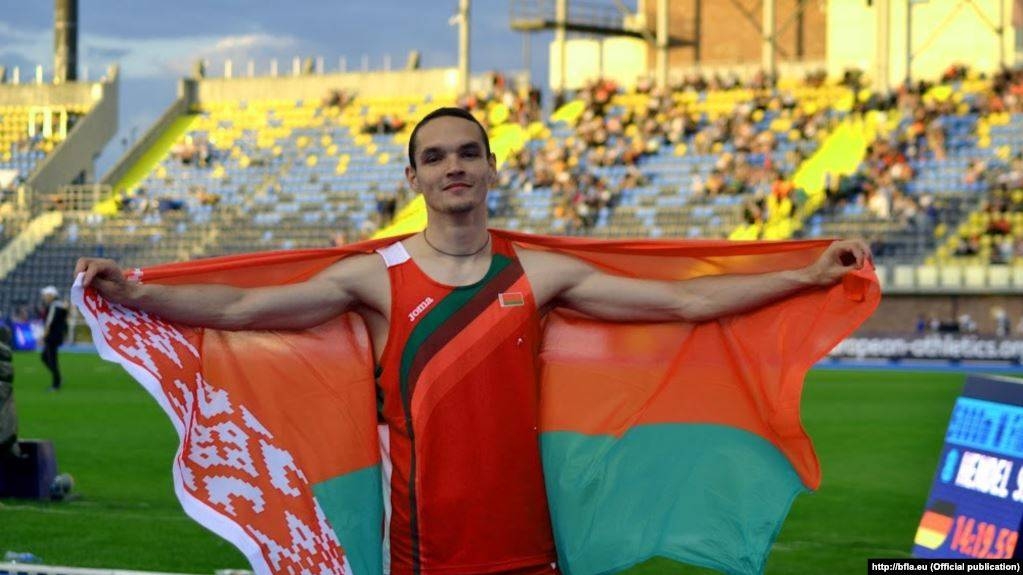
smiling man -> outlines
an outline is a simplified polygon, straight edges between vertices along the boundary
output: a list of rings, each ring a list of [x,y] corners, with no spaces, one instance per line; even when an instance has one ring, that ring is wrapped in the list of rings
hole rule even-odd
[[[644,279],[611,274],[569,254],[521,247],[504,234],[488,230],[486,196],[496,180],[496,161],[483,128],[469,113],[457,108],[441,108],[427,115],[413,130],[405,175],[412,189],[424,196],[429,221],[423,232],[380,246],[375,252],[346,256],[308,280],[286,285],[246,288],[223,285],[166,285],[128,281],[114,261],[81,258],[75,270],[84,274],[83,282],[108,300],[182,324],[225,330],[305,330],[353,311],[365,320],[376,364],[385,493],[385,569],[395,574],[553,573],[559,569],[539,445],[540,399],[539,358],[542,314],[561,307],[600,320],[619,322],[702,322],[753,310],[800,292],[832,286],[850,272],[863,268],[871,254],[860,241],[834,241],[808,266],[765,273],[712,275],[679,281]]]

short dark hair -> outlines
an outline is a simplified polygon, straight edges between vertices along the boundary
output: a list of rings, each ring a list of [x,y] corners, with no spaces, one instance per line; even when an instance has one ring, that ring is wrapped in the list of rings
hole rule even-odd
[[[468,111],[457,107],[441,107],[429,113],[417,123],[413,130],[409,141],[408,152],[410,166],[414,169],[417,167],[415,159],[416,139],[419,129],[434,119],[442,117],[455,117],[464,119],[473,123],[479,128],[484,143],[487,159],[491,154],[490,144],[488,136],[482,124]]]

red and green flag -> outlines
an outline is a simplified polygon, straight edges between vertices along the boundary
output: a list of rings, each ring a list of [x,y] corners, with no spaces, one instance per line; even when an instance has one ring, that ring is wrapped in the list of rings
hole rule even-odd
[[[795,495],[819,487],[820,468],[810,440],[800,422],[800,400],[805,372],[874,311],[881,293],[871,268],[853,272],[832,288],[804,292],[754,311],[703,323],[614,323],[555,308],[546,318],[541,349],[541,449],[560,569],[570,575],[613,573],[655,557],[735,573],[759,573]],[[223,331],[178,325],[107,302],[92,291],[76,287],[73,297],[89,324],[102,357],[123,365],[153,396],[173,421],[181,440],[173,465],[175,490],[188,514],[240,548],[259,574],[294,572],[380,574],[383,509],[372,348],[362,321],[351,313],[306,331]],[[711,274],[753,273],[801,267],[814,261],[830,242],[622,241],[559,238],[495,231],[524,248],[556,251],[588,261],[612,274],[678,280]],[[287,251],[235,256],[151,267],[138,272],[142,282],[169,284],[218,283],[242,286],[278,285],[303,281],[342,258],[371,251],[394,240],[388,238],[335,249]],[[500,306],[524,305],[521,291],[499,294]]]

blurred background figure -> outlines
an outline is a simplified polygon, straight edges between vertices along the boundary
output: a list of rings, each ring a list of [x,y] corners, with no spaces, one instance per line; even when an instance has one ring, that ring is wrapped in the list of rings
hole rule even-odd
[[[0,325],[0,467],[5,459],[20,456],[17,439],[17,418],[14,405],[13,390],[13,368],[11,343],[12,335],[10,329],[4,325]]]
[[[61,377],[58,359],[58,351],[66,336],[68,321],[68,302],[60,298],[59,290],[53,285],[44,287],[41,291],[42,303],[41,315],[44,319],[44,327],[42,360],[51,374],[52,379],[51,390],[56,392],[61,386]]]

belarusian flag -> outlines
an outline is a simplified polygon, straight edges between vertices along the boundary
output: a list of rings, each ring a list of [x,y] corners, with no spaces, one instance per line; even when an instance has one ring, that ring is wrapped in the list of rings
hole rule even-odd
[[[807,291],[755,311],[700,324],[603,322],[557,308],[547,316],[542,347],[541,449],[560,567],[566,574],[611,573],[656,557],[737,573],[759,573],[794,496],[820,484],[819,464],[798,416],[805,372],[872,313],[881,295],[870,267],[851,273],[833,288]],[[380,574],[383,502],[372,352],[362,321],[352,313],[305,331],[229,332],[176,325],[112,304],[79,286],[72,295],[91,327],[102,356],[122,365],[151,392],[172,420],[182,440],[173,467],[176,492],[189,515],[241,548],[260,575],[291,572]],[[603,241],[546,237],[495,231],[524,248],[556,251],[586,260],[609,272],[629,276],[677,280],[710,274],[751,273],[796,268],[814,262],[829,242],[740,243],[720,241]],[[251,254],[142,269],[141,281],[166,284],[221,283],[242,286],[276,285],[303,281],[345,256],[369,252],[394,240],[389,238],[340,248]],[[505,303],[516,304],[515,294],[505,294]]]

